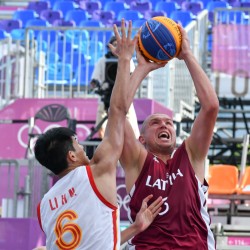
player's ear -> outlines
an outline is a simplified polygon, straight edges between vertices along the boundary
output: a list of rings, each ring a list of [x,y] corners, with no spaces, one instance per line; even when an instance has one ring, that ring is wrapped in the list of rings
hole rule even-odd
[[[140,134],[139,139],[140,143],[144,145],[145,145],[145,140],[143,136],[141,135]]]
[[[69,150],[67,154],[67,159],[70,161],[75,162],[77,159],[75,152],[71,150]]]

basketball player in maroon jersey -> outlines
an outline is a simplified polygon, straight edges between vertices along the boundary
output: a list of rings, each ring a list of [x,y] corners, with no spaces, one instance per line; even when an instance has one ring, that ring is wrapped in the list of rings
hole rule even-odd
[[[126,187],[131,197],[129,218],[133,223],[136,214],[139,210],[143,198],[152,193],[155,197],[162,196],[164,201],[161,212],[147,229],[134,237],[128,244],[128,249],[159,250],[209,250],[215,250],[215,243],[213,235],[209,225],[210,221],[206,206],[206,193],[208,189],[208,185],[205,179],[205,171],[204,167],[206,158],[212,138],[214,126],[216,121],[219,105],[216,94],[208,78],[198,63],[191,51],[189,41],[185,30],[179,25],[182,35],[182,45],[181,50],[177,58],[184,61],[191,75],[201,107],[199,113],[194,121],[192,131],[189,137],[176,150],[176,133],[172,118],[164,114],[154,114],[149,116],[144,122],[141,129],[141,134],[138,141],[133,134],[133,131],[128,122],[126,123],[123,152],[120,160],[125,172]],[[145,66],[140,68],[146,75],[152,70],[152,64],[140,56],[138,64]],[[141,81],[144,79],[136,77],[134,73],[129,80],[135,85],[137,81]]]

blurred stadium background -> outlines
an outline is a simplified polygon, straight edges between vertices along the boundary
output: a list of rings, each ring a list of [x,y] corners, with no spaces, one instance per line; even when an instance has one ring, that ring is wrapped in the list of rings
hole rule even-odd
[[[36,135],[54,126],[68,126],[76,130],[81,141],[91,153],[99,142],[92,133],[96,114],[98,96],[90,88],[89,84],[94,66],[98,59],[107,52],[107,43],[112,33],[112,23],[120,24],[122,18],[133,20],[134,32],[148,19],[155,16],[164,15],[182,23],[187,31],[194,54],[210,78],[220,100],[220,109],[210,150],[207,159],[207,179],[210,185],[208,197],[208,208],[211,218],[211,224],[217,243],[217,249],[250,249],[250,150],[249,145],[250,123],[250,0],[244,0],[169,0],[115,0],[47,0],[33,1],[9,0],[0,2],[0,181],[0,250],[15,249],[26,250],[44,244],[44,237],[38,225],[36,217],[36,207],[42,196],[53,184],[55,178],[35,161],[32,151]],[[134,102],[139,126],[146,116],[154,112],[166,112],[173,115],[177,130],[179,144],[190,132],[193,121],[199,109],[199,105],[191,79],[184,63],[174,58],[166,67],[148,75],[138,91]],[[118,165],[117,178],[118,199],[121,207],[121,228],[128,226],[127,211],[128,198],[125,191],[123,170]],[[114,62],[110,62],[106,68],[106,77],[111,77],[109,70]]]

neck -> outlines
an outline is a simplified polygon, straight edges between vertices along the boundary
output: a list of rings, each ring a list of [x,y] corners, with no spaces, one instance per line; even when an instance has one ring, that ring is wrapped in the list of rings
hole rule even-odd
[[[72,166],[70,167],[69,167],[59,174],[58,175],[59,178],[61,178],[65,176],[70,172],[75,169],[77,168]]]
[[[171,158],[171,154],[162,154],[158,152],[158,153],[151,152],[153,155],[160,159],[165,163],[167,163],[167,161]]]

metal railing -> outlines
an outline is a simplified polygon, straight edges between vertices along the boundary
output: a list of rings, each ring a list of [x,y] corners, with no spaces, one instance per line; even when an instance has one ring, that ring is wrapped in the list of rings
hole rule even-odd
[[[0,160],[0,178],[1,188],[0,197],[1,217],[6,218],[23,218],[36,217],[36,208],[39,202],[43,196],[49,189],[51,185],[51,177],[49,173],[45,168],[41,167],[35,159],[30,159],[28,160]]]
[[[222,225],[218,223],[211,226],[214,232],[215,237],[216,241],[216,249],[219,250],[245,250],[249,249],[250,241],[250,228],[249,226],[237,225]]]
[[[22,96],[23,90],[22,91],[23,86],[23,82],[22,80],[24,76],[23,74],[24,70],[24,65],[25,59],[24,48],[19,41],[13,41],[10,36],[5,39],[0,41],[0,99],[0,108],[9,103],[13,100]]]
[[[10,44],[15,43],[19,45],[18,54],[20,58],[20,50],[24,57],[24,61],[19,61],[14,86],[18,86],[18,90],[9,96],[27,98],[45,98],[49,97],[62,98],[68,98],[81,97],[85,98],[97,96],[90,92],[89,85],[92,70],[98,58],[106,53],[106,45],[112,32],[111,28],[81,27],[30,27],[26,29],[25,41],[9,41]],[[180,101],[182,100],[192,107],[194,103],[194,93],[192,85],[192,80],[184,63],[176,59],[172,59],[164,69],[160,69],[149,74],[142,83],[140,88],[136,96],[138,98],[150,98],[173,110],[178,114],[180,111]],[[207,27],[207,12],[205,9],[191,24],[186,27],[193,52],[202,66],[206,66],[204,54],[206,50],[206,46],[203,35]],[[9,73],[10,66],[5,66]],[[134,34],[138,29],[134,29]],[[11,100],[5,100],[6,103]],[[12,81],[14,77],[10,77]]]

